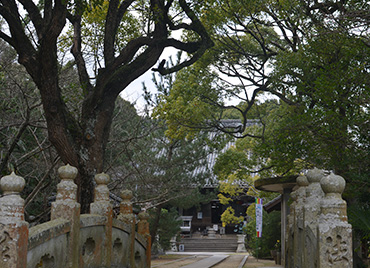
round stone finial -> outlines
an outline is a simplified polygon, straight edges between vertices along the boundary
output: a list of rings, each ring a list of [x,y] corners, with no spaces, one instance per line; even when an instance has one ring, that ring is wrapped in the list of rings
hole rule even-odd
[[[323,190],[325,194],[337,194],[341,195],[343,192],[345,188],[346,183],[343,177],[342,177],[331,172],[328,176],[323,177],[320,182],[322,190]]]
[[[109,175],[104,173],[99,173],[101,174],[96,174],[95,176],[95,180],[98,185],[102,185],[100,184],[106,185],[108,184],[110,180],[110,176]]]
[[[121,194],[121,198],[125,200],[131,200],[133,196],[132,191],[130,190],[125,189],[127,190],[122,190],[120,194]]]
[[[306,176],[305,175],[301,175],[299,176],[298,176],[296,180],[299,187],[304,187],[309,185],[309,183]]]
[[[62,166],[58,169],[58,173],[61,179],[64,180],[74,180],[76,177],[78,172],[77,168],[73,167],[68,164],[64,166]]]
[[[325,175],[324,171],[316,168],[308,170],[307,175],[306,174],[309,183],[320,182],[321,178]]]
[[[149,219],[149,214],[146,212],[143,211],[139,213],[138,216],[140,221],[147,220]]]
[[[0,183],[1,190],[2,190],[4,195],[13,194],[17,194],[21,192],[24,189],[25,185],[25,179],[24,181],[23,177],[17,176],[13,171],[10,175],[2,177]]]

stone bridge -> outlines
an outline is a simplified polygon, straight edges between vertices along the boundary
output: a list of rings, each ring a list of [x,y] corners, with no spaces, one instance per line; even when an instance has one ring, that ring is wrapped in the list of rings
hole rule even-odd
[[[0,268],[61,268],[72,267],[80,268],[85,267],[150,268],[151,239],[149,234],[148,215],[143,212],[138,215],[139,219],[136,227],[136,218],[133,212],[131,200],[132,194],[129,190],[121,193],[123,200],[120,205],[120,212],[117,218],[113,218],[113,208],[109,200],[109,191],[107,185],[109,181],[109,176],[103,173],[95,176],[96,185],[94,196],[94,201],[90,206],[90,214],[80,215],[80,205],[77,201],[77,187],[73,180],[77,175],[77,169],[68,165],[59,168],[58,172],[61,180],[57,187],[56,201],[52,203],[51,212],[51,221],[29,228],[29,224],[24,219],[24,200],[19,196],[25,185],[24,179],[13,173],[1,179],[0,186],[3,194],[0,200]]]

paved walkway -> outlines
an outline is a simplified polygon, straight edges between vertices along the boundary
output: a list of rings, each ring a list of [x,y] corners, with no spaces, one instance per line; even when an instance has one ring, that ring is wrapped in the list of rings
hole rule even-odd
[[[230,255],[214,255],[207,258],[201,260],[197,262],[193,263],[189,265],[184,266],[181,268],[208,268],[213,266],[221,262],[226,259]]]

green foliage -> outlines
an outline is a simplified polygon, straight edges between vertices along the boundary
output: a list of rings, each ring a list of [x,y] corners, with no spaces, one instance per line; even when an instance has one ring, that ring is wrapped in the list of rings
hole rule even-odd
[[[153,113],[153,117],[165,120],[168,128],[166,135],[174,139],[181,139],[185,137],[189,138],[193,137],[195,133],[199,131],[199,128],[207,118],[211,118],[215,115],[213,107],[209,105],[203,100],[209,99],[218,98],[217,93],[212,87],[212,81],[213,77],[203,70],[195,65],[178,72],[175,80],[171,87],[169,95],[162,95],[158,104]]]
[[[187,189],[186,192],[186,196],[181,196],[169,202],[170,205],[177,208],[189,209],[193,207],[200,209],[201,204],[206,204],[217,198],[216,194],[212,191],[205,191],[202,189],[202,185],[198,185],[198,187],[195,187],[191,189]]]
[[[198,108],[214,111],[203,118],[197,115],[195,122],[178,119],[170,121],[172,129],[181,129],[184,136],[194,125],[199,126],[202,122],[213,123],[216,118],[241,118],[242,122],[251,118],[258,118],[261,125],[245,130],[243,138],[232,148],[220,156],[215,168],[215,172],[222,182],[241,180],[253,184],[252,175],[257,166],[259,176],[283,175],[294,174],[313,166],[333,170],[348,180],[345,196],[350,202],[358,203],[360,207],[368,208],[368,202],[361,197],[368,193],[370,166],[370,137],[369,133],[370,73],[369,20],[363,16],[369,8],[368,1],[353,1],[322,3],[292,0],[280,1],[235,1],[231,0],[226,3],[218,1],[208,1],[203,10],[203,18],[215,41],[215,45],[197,66],[204,69],[198,75],[212,78],[212,85],[208,90],[217,93],[199,100],[203,102],[192,107],[186,102],[168,102],[168,109],[175,111],[174,106],[179,105],[181,111],[191,109],[190,117],[196,115]],[[202,87],[193,87],[192,96],[206,96]],[[240,99],[239,105],[226,105],[229,96]],[[280,100],[264,102],[269,96],[273,95]],[[236,189],[230,182],[230,187],[224,188],[231,193]],[[220,198],[227,203],[230,197],[224,194]],[[357,212],[349,216],[356,218]],[[210,76],[211,71],[218,76]],[[176,91],[177,99],[180,93]],[[179,78],[181,84],[185,82]]]
[[[152,238],[154,241],[153,243],[154,247],[158,247],[158,245],[159,245],[161,249],[166,250],[170,249],[170,239],[174,237],[181,232],[180,226],[182,222],[176,209],[172,208],[168,210],[163,208],[162,210],[161,208],[161,213],[159,222],[158,231],[157,230],[158,237]],[[150,228],[153,228],[153,217],[149,218]]]
[[[281,240],[281,228],[280,213],[279,211],[275,211],[268,214],[263,209],[263,216],[262,237],[257,239],[256,234],[255,205],[251,205],[248,209],[248,216],[250,216],[250,220],[248,221],[246,229],[247,231],[247,242],[246,244],[253,256],[261,258],[266,257],[271,257],[270,250],[276,250],[275,246],[277,242]]]
[[[369,207],[365,206],[360,206],[356,204],[356,205],[349,206],[348,211],[349,221],[354,229],[359,230],[362,237],[361,238],[366,240],[370,240],[370,220]]]
[[[238,224],[242,222],[244,219],[244,217],[242,216],[236,217],[235,214],[235,210],[231,207],[227,207],[225,211],[222,213],[221,218],[221,219],[223,226],[234,224]]]

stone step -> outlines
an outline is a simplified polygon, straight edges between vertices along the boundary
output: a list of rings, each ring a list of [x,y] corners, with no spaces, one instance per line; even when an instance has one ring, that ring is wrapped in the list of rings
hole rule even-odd
[[[237,248],[237,240],[235,239],[205,239],[193,238],[189,238],[187,239],[182,239],[179,243],[179,244],[184,246],[184,251],[189,252],[235,252]]]

